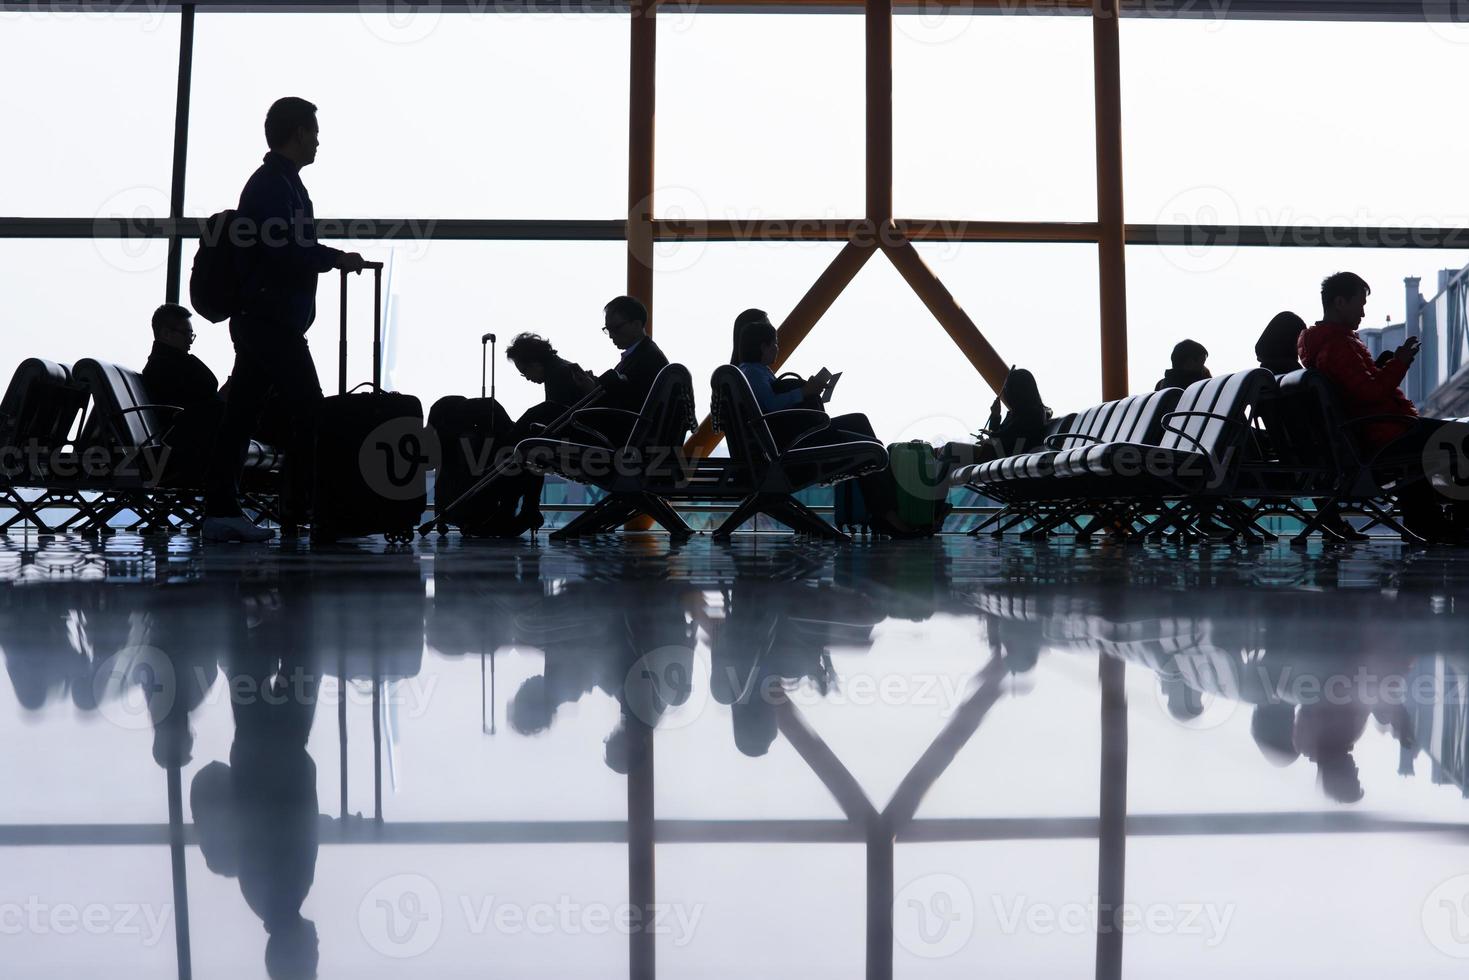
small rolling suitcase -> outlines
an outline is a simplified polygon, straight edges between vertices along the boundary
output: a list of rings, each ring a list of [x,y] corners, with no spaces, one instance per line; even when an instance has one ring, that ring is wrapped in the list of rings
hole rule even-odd
[[[323,542],[382,533],[390,543],[409,543],[426,507],[426,472],[430,464],[421,403],[415,396],[381,390],[381,302],[382,264],[371,263],[375,288],[374,310],[373,377],[370,391],[348,393],[346,386],[348,272],[341,273],[341,322],[339,346],[339,394],[323,399],[318,415],[313,503],[312,541]]]
[[[905,523],[916,529],[936,531],[939,514],[938,505],[946,497],[946,488],[941,485],[941,467],[933,446],[923,440],[888,445],[890,470],[896,489],[897,516]]]
[[[487,333],[482,338],[482,376],[481,395],[477,399],[452,394],[440,398],[429,410],[428,423],[438,445],[438,462],[434,488],[434,503],[438,530],[442,535],[450,524],[472,529],[483,524],[500,504],[499,498],[492,494],[464,503],[450,518],[443,516],[445,509],[469,490],[498,463],[509,448],[506,444],[512,425],[509,416],[496,399],[492,380],[487,394],[484,381],[487,358],[492,365],[495,334]]]

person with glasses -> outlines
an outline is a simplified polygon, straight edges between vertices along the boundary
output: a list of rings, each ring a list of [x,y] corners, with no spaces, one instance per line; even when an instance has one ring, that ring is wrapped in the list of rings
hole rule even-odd
[[[170,451],[165,464],[164,479],[173,484],[198,484],[203,478],[210,448],[223,418],[225,403],[216,376],[208,366],[190,351],[196,337],[188,308],[167,302],[154,311],[151,322],[154,340],[142,376],[150,403],[177,406],[183,410],[167,420],[169,428],[164,440]]]

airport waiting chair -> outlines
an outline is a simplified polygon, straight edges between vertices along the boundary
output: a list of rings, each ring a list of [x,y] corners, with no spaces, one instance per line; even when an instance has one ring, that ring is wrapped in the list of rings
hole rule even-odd
[[[745,377],[734,365],[721,365],[712,377],[712,416],[716,431],[722,432],[730,445],[726,488],[737,484],[744,491],[731,516],[714,532],[717,539],[727,538],[734,530],[761,512],[798,532],[844,541],[850,538],[797,500],[793,494],[812,485],[827,485],[884,469],[888,464],[886,447],[875,441],[855,438],[830,427],[830,420],[822,411],[795,409],[763,414]],[[788,435],[784,444],[777,444],[771,425]]]
[[[695,425],[691,376],[682,364],[668,364],[660,371],[639,413],[607,408],[586,408],[573,415],[564,436],[536,436],[520,441],[515,450],[527,466],[538,471],[549,471],[573,481],[598,487],[607,495],[550,536],[558,540],[611,531],[638,516],[650,517],[677,539],[691,536],[694,530],[670,507],[665,494],[678,492],[688,479],[681,452],[685,436]],[[625,438],[608,439],[607,433],[629,433]]]
[[[0,509],[10,513],[0,524],[0,534],[21,523],[30,523],[44,530],[50,530],[41,512],[61,506],[73,507],[69,496],[47,488],[46,483],[55,465],[64,465],[74,457],[69,442],[88,401],[87,391],[74,383],[69,369],[57,362],[32,357],[20,363],[0,403],[0,480]],[[40,491],[35,495],[25,494],[22,490]]]

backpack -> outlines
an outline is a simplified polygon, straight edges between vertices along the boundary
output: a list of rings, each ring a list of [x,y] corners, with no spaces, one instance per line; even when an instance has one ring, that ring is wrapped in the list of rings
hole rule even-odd
[[[206,220],[193,264],[189,282],[190,300],[195,312],[211,322],[217,323],[229,319],[241,310],[241,287],[237,252],[241,246],[231,238],[230,231],[237,215],[235,210],[226,210],[212,215]]]

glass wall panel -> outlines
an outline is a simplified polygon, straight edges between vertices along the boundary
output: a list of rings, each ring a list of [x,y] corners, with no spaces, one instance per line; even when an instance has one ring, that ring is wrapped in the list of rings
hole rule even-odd
[[[618,218],[626,214],[627,82],[628,19],[624,16],[452,14],[432,11],[406,18],[385,14],[202,14],[197,24],[186,212],[202,216],[233,205],[242,186],[266,150],[262,128],[267,107],[278,97],[295,94],[319,105],[320,158],[304,175],[319,215],[353,217]],[[269,72],[242,72],[238,66],[286,43],[309,56],[275,59]]]
[[[1462,161],[1469,152],[1469,133],[1456,120],[1451,98],[1465,84],[1465,28],[1443,23],[1344,23],[1132,18],[1121,23],[1127,216],[1130,222],[1273,225],[1463,226],[1469,223],[1469,207],[1462,192]]]
[[[1091,26],[1088,18],[1032,16],[976,16],[966,13],[894,17],[894,208],[899,217],[1094,221],[1096,212]]]
[[[1254,344],[1274,314],[1291,309],[1311,324],[1320,319],[1320,282],[1328,275],[1346,269],[1362,275],[1372,287],[1364,328],[1403,322],[1406,307],[1404,278],[1421,277],[1425,298],[1431,298],[1438,268],[1460,268],[1469,261],[1469,252],[1449,250],[1209,247],[1205,248],[1134,246],[1127,249],[1130,391],[1151,391],[1168,366],[1172,346],[1184,338],[1196,339],[1210,351],[1208,366],[1215,375],[1256,365]]]
[[[43,13],[39,4],[28,9],[0,11],[0,131],[5,134],[4,180],[0,182],[0,216],[152,217],[168,215],[178,62],[179,14],[163,12],[160,5],[136,5],[121,13]]]
[[[0,373],[7,384],[17,364],[28,357],[42,357],[69,365],[84,357],[95,357],[141,368],[151,346],[150,316],[164,296],[167,243],[162,240],[8,240],[0,240],[0,264],[5,270],[5,345],[0,357]]]
[[[673,5],[658,14],[657,216],[723,219],[765,217],[854,216],[863,210],[864,148],[864,30],[861,16],[690,13],[695,8]]]

